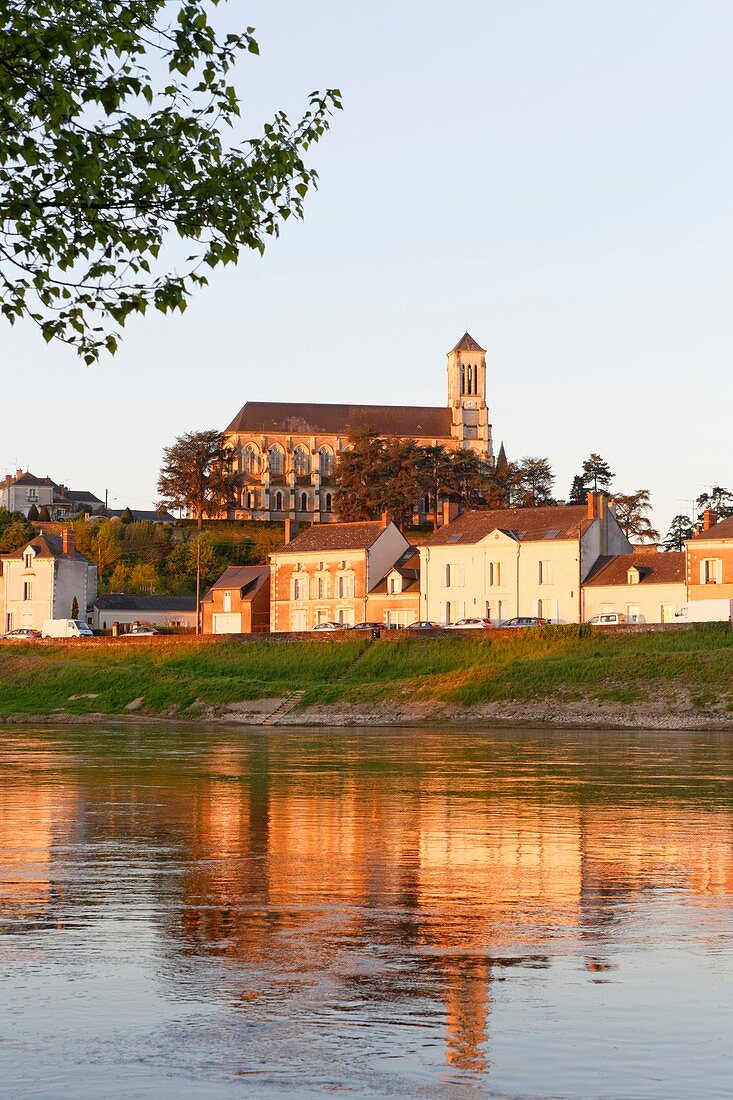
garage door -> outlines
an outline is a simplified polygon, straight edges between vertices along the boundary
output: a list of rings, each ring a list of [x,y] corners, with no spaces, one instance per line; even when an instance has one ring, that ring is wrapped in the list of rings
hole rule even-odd
[[[213,615],[213,633],[218,634],[241,633],[242,629],[241,613],[221,613]]]

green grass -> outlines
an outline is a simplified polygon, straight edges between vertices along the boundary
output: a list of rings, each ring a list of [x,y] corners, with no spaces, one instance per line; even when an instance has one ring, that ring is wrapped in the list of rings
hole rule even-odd
[[[173,712],[194,716],[202,705],[224,704],[265,697],[278,697],[297,689],[305,690],[304,705],[348,702],[370,704],[436,699],[466,705],[502,700],[583,699],[634,704],[647,697],[684,690],[692,706],[701,710],[719,703],[730,709],[733,680],[733,631],[717,623],[674,632],[598,635],[578,626],[479,635],[426,638],[406,636],[385,640],[237,642],[134,647],[57,645],[0,647],[0,716],[98,712],[121,713],[132,700],[144,699],[138,713],[159,714]],[[90,693],[94,698],[69,698]]]

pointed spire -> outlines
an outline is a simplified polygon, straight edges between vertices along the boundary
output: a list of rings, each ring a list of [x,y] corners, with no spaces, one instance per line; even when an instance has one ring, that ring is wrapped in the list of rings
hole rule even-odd
[[[466,331],[459,341],[451,351],[476,351],[485,352],[486,349],[482,348],[467,331]]]
[[[503,441],[502,441],[496,461],[495,469],[497,473],[505,473],[508,468],[508,462]]]

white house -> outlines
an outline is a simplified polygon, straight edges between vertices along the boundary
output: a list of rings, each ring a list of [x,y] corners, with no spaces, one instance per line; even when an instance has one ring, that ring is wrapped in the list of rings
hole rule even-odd
[[[635,547],[634,554],[600,558],[583,586],[584,618],[586,622],[596,615],[609,612],[621,612],[629,622],[646,623],[683,622],[682,610],[687,600],[685,552],[658,552],[655,548]]]
[[[606,493],[590,493],[586,505],[469,511],[439,529],[421,550],[421,619],[451,623],[465,617],[486,617],[495,622],[519,616],[540,616],[554,623],[581,622],[583,618],[582,585],[599,557],[630,553],[631,546],[618,523]]]
[[[26,627],[41,630],[44,620],[51,618],[70,618],[75,600],[80,620],[88,621],[88,610],[97,596],[97,567],[76,550],[73,532],[65,529],[61,537],[39,534],[19,550],[0,556],[0,621],[5,631]]]
[[[156,627],[184,627],[194,629],[196,625],[196,597],[177,596],[139,595],[122,593],[112,593],[95,598],[91,609],[90,622],[95,629],[110,630],[114,623],[129,625],[139,623]]]

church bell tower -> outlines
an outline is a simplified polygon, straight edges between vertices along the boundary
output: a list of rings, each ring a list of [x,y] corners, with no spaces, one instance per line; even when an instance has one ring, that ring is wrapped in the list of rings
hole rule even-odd
[[[475,450],[483,457],[493,462],[493,453],[486,395],[486,352],[467,331],[447,356],[448,402],[452,415],[452,435],[458,440],[461,448]]]

